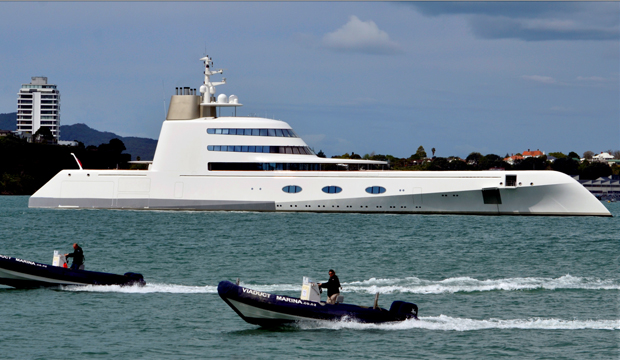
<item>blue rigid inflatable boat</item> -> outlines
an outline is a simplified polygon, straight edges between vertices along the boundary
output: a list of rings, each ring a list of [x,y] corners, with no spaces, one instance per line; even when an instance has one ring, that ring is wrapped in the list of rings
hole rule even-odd
[[[418,308],[416,304],[400,301],[394,301],[389,310],[381,308],[367,307],[343,303],[329,304],[324,302],[305,300],[282,295],[277,295],[258,291],[240,286],[228,281],[221,281],[218,286],[218,292],[221,298],[244,320],[249,323],[265,327],[277,326],[298,321],[317,320],[340,320],[347,319],[363,323],[379,323],[403,321],[409,319],[417,319]]]
[[[68,268],[39,263],[7,256],[0,254],[0,284],[18,288],[28,288],[47,287],[63,285],[137,285],[141,286],[146,284],[142,275],[137,273],[126,273],[122,275],[82,270],[72,270]]]

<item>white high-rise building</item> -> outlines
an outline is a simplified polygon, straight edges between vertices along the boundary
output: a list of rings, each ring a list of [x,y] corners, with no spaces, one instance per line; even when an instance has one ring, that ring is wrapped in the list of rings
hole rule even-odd
[[[39,76],[31,77],[32,80],[30,84],[23,84],[18,94],[17,127],[18,132],[34,134],[38,131],[40,127],[46,127],[50,129],[54,137],[58,140],[60,136],[60,95],[56,85],[47,83],[47,77]]]

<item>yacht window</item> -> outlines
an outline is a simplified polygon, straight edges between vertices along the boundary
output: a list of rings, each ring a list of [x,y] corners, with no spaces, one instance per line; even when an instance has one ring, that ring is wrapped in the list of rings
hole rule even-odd
[[[385,192],[387,190],[383,187],[377,186],[373,186],[365,189],[366,192],[372,194],[380,194]]]
[[[332,194],[341,192],[342,190],[343,189],[337,186],[326,186],[322,188],[322,190],[323,192]]]
[[[282,191],[289,193],[298,193],[302,191],[302,188],[298,186],[292,185],[288,186],[283,187]]]
[[[264,153],[281,154],[292,154],[313,155],[313,153],[308,147],[290,146],[252,146],[246,145],[238,146],[216,145],[208,145],[206,150],[213,151],[242,152]]]
[[[517,176],[515,175],[506,175],[506,186],[513,186],[513,187],[517,186]]]
[[[234,135],[257,136],[265,136],[288,137],[298,137],[292,129],[222,129],[208,128],[207,131],[208,134],[217,134]]]

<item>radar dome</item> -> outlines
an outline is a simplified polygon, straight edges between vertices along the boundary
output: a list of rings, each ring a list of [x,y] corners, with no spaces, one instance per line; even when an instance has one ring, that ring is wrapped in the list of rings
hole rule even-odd
[[[224,104],[228,103],[228,97],[224,94],[219,94],[217,98],[217,103]]]

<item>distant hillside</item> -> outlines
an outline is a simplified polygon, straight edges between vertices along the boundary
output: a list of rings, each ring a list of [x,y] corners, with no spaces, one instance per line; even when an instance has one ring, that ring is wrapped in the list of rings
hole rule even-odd
[[[141,160],[152,160],[154,155],[155,149],[157,144],[157,140],[147,138],[133,137],[123,137],[111,132],[104,132],[93,129],[86,125],[81,123],[72,125],[61,125],[60,130],[61,140],[76,140],[82,142],[86,146],[92,145],[97,146],[103,143],[108,143],[112,138],[117,138],[124,142],[126,149],[125,153],[131,154],[133,161],[139,156]],[[13,131],[17,130],[16,122],[17,114],[15,111],[14,113],[0,114],[0,130],[9,130]]]
[[[16,131],[17,129],[17,113],[15,112],[13,113],[0,114],[0,130],[5,130]]]
[[[128,150],[124,152],[132,155],[132,160],[139,156],[141,160],[152,160],[154,155],[155,149],[157,144],[157,140],[147,138],[133,137],[123,137],[111,132],[102,132],[91,128],[84,124],[80,124],[70,125],[61,125],[60,132],[62,140],[74,140],[81,141],[86,146],[92,145],[97,146],[103,143],[108,143],[111,139],[116,138],[120,139]]]

